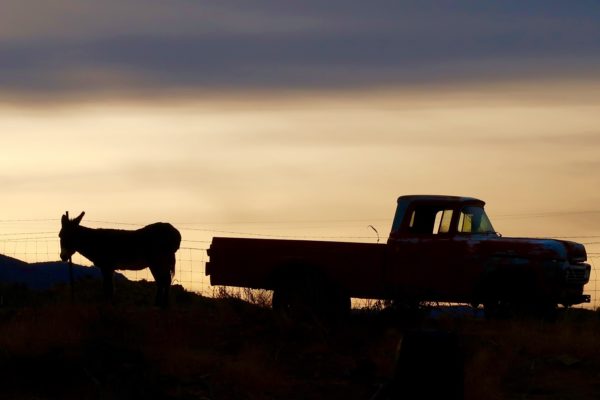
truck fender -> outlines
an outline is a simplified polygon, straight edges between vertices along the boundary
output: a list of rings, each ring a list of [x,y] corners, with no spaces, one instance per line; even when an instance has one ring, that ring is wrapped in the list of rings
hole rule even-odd
[[[536,274],[534,270],[531,266],[530,260],[522,257],[493,257],[486,263],[480,276],[475,286],[474,295],[474,303],[485,303],[491,301],[522,301],[533,296],[536,291]]]

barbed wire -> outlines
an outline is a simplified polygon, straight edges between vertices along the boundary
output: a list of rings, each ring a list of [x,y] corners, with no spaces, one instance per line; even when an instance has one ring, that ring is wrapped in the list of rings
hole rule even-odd
[[[211,228],[204,224],[186,223],[179,228],[184,234],[192,237],[182,239],[183,245],[177,253],[176,282],[190,290],[209,295],[214,290],[204,272],[208,256],[206,252],[211,242],[210,238],[204,239],[193,238],[193,233],[201,233],[210,237],[219,234],[262,238],[319,240],[320,239],[335,239],[374,240],[375,236],[313,235],[284,235]],[[59,244],[58,231],[32,230],[7,233],[0,233],[0,253],[12,257],[25,257],[28,262],[43,262],[57,260],[59,252]],[[598,273],[594,264],[600,263],[600,252],[593,251],[587,253],[593,270],[586,292],[592,294],[593,307],[600,306],[600,300],[597,287]],[[568,236],[557,235],[548,237],[558,239],[593,239],[589,241],[584,241],[581,243],[596,250],[600,241],[595,241],[600,235],[583,234]],[[24,222],[31,223],[35,222],[42,223],[59,221],[59,219],[24,219],[0,220],[0,223],[19,223]],[[136,280],[144,279],[154,280],[148,271],[124,272],[128,278]],[[140,227],[145,225],[136,223],[92,220],[87,220],[93,224],[108,224],[118,226]],[[374,219],[366,220],[339,220],[319,221],[323,223],[363,223]],[[81,257],[78,261],[83,265],[91,264]],[[335,225],[328,228],[336,229]],[[271,221],[265,224],[275,223]]]
[[[342,239],[373,240],[375,236],[353,236],[331,235],[298,235],[270,234],[255,232],[234,231],[200,228],[183,228],[186,230],[202,232],[210,234],[222,234],[248,236],[252,237],[263,238],[294,239]],[[0,240],[7,241],[19,241],[36,240],[40,241],[47,240],[59,240],[58,236],[56,232],[40,231],[32,231],[26,232],[0,233]],[[572,239],[583,238],[600,238],[600,235],[584,235],[580,236],[550,236],[547,238],[560,239],[564,239],[568,238]],[[211,243],[211,240],[182,239],[182,242],[193,243]],[[585,241],[580,244],[591,246],[600,245],[600,241],[588,242]],[[52,234],[54,236],[46,236]],[[541,237],[539,239],[547,239]]]
[[[505,214],[499,213],[494,216],[503,218],[510,217],[544,217],[558,215],[589,214],[600,214],[600,210],[592,209],[588,210],[563,210],[551,211],[529,212],[513,213]],[[315,220],[288,220],[266,221],[238,221],[216,222],[210,222],[216,224],[229,224],[252,223],[285,223],[308,222],[342,222],[355,221],[360,222],[378,220],[387,220],[389,219],[378,216],[373,218],[351,219],[353,220],[341,219],[335,219],[325,220],[321,219]],[[59,218],[18,218],[16,219],[0,219],[0,223],[23,222],[58,221],[61,219]],[[196,224],[196,222],[184,222],[181,224]],[[112,223],[127,224],[123,222],[110,222]],[[96,221],[99,222],[107,222],[105,221]]]
[[[344,219],[295,220],[236,221],[214,222],[180,222],[174,223],[180,230],[196,231],[210,233],[217,233],[264,237],[295,238],[336,239],[373,239],[373,236],[326,236],[304,235],[282,235],[241,231],[217,229],[211,227],[211,225],[244,225],[248,224],[265,226],[283,224],[309,224],[313,223],[328,224],[369,223],[382,221],[390,222],[389,218],[378,218]],[[493,219],[530,217],[533,218],[568,215],[600,214],[600,210],[565,210],[558,211],[506,214],[496,214]],[[59,222],[60,218],[23,218],[19,219],[0,219],[0,223],[43,222]],[[102,220],[85,220],[92,223],[97,224],[120,226],[142,227],[148,224],[133,222],[125,222]],[[560,239],[593,239],[600,238],[600,235],[591,235],[573,235],[569,236],[555,235],[546,235],[545,237]],[[11,235],[52,234],[57,232],[18,232],[14,233],[1,233],[0,236]],[[334,228],[330,224],[320,228]],[[598,244],[599,242],[588,243],[591,244]],[[293,226],[285,229],[293,229]]]
[[[556,211],[534,212],[521,213],[505,214],[495,214],[494,217],[503,219],[518,218],[542,218],[558,216],[573,215],[579,215],[600,214],[600,210],[564,210],[562,211]]]
[[[0,236],[27,235],[45,235],[54,234],[58,236],[58,231],[47,231],[43,232],[24,232],[4,233],[0,233]]]

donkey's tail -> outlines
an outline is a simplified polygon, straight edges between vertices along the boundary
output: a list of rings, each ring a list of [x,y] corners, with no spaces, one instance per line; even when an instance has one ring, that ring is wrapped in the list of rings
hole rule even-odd
[[[175,276],[176,268],[176,260],[175,253],[172,253],[170,256],[169,265],[169,269],[171,280]]]

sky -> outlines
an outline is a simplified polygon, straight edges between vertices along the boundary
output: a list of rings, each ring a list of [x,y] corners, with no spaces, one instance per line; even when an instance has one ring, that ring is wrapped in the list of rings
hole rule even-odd
[[[57,1],[5,0],[0,7],[0,179],[2,190],[1,229],[8,231],[52,230],[65,210],[86,212],[84,224],[109,227],[113,223],[141,225],[159,220],[173,222],[190,240],[237,233],[366,241],[376,241],[371,224],[386,238],[398,196],[408,194],[450,194],[483,198],[495,228],[506,236],[597,236],[579,241],[600,242],[600,3],[596,1],[326,1],[227,0],[216,2],[180,0]],[[38,225],[19,224],[23,220],[37,220]]]

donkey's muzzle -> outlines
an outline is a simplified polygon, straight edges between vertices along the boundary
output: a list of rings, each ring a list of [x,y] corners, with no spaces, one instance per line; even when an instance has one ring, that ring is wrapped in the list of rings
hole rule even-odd
[[[61,252],[60,255],[61,260],[64,262],[68,261],[71,257],[71,254],[70,254],[66,252]]]

